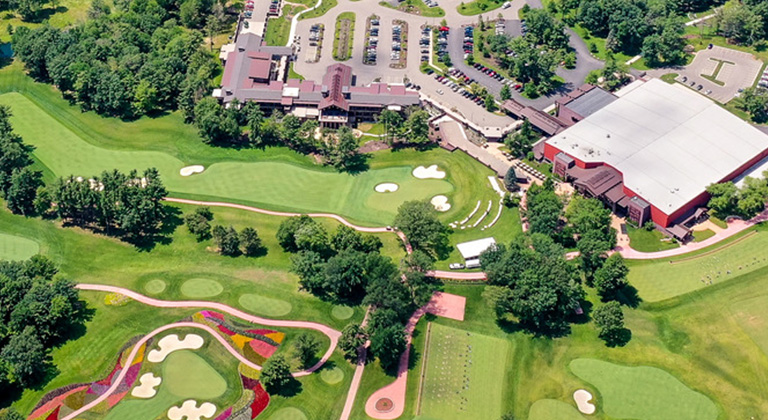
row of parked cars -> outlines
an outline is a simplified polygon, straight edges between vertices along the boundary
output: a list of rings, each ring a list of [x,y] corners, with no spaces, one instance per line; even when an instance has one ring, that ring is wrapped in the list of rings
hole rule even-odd
[[[245,4],[244,16],[247,18],[251,18],[252,16],[255,3],[254,0],[247,0]]]
[[[317,46],[322,40],[322,29],[323,29],[321,24],[313,24],[311,27],[309,36],[310,46]]]
[[[377,52],[378,42],[379,28],[380,22],[378,17],[375,16],[370,19],[370,27],[367,34],[368,40],[368,44],[365,55],[364,63],[366,64],[375,65],[377,62]]]
[[[473,55],[474,45],[474,39],[473,35],[474,31],[474,26],[466,26],[464,29],[463,50],[464,52],[464,60],[467,60],[469,56]]]
[[[270,15],[275,15],[275,16],[279,15],[279,5],[280,7],[279,1],[281,0],[270,0],[269,12],[267,13]]]
[[[435,79],[440,83],[444,85],[448,88],[470,100],[480,106],[484,106],[485,104],[484,98],[474,94],[459,83],[454,82],[450,77],[438,74],[435,74]],[[449,70],[449,75],[456,77],[460,82],[473,84],[473,79],[467,77],[460,71],[456,69]],[[437,93],[441,95],[445,93],[440,89],[436,89]]]
[[[421,57],[420,61],[423,63],[429,61],[429,52],[430,54],[429,45],[429,37],[431,36],[432,30],[429,26],[424,26],[421,31],[420,47]]]
[[[473,66],[474,68],[492,78],[500,82],[509,86],[519,92],[523,91],[523,85],[505,77],[491,69],[476,62]]]
[[[443,26],[437,28],[437,43],[434,47],[438,58],[442,63],[444,61],[444,57],[449,54],[448,49],[448,43],[447,39],[449,32],[449,27]],[[427,46],[429,43],[428,36],[426,42]],[[421,39],[425,39],[424,35]]]
[[[400,60],[402,45],[401,46],[402,37],[401,39],[402,33],[402,25],[398,24],[397,25],[393,25],[392,30],[392,48],[391,59],[394,61],[398,61]]]

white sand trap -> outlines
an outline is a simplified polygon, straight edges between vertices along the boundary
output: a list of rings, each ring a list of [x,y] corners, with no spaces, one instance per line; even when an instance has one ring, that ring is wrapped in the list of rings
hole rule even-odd
[[[189,349],[193,350],[198,349],[205,343],[202,337],[196,334],[187,334],[182,341],[179,338],[177,334],[170,334],[159,340],[158,345],[161,348],[158,350],[154,349],[149,352],[147,357],[150,362],[157,363],[161,362],[165,359],[167,355],[174,351],[179,350]]]
[[[451,204],[448,203],[448,198],[443,195],[438,195],[431,198],[431,203],[437,211],[443,212],[447,211],[451,208]]]
[[[181,420],[185,418],[188,420],[200,420],[201,417],[210,418],[216,413],[216,407],[214,404],[207,402],[201,404],[198,408],[196,400],[186,400],[181,407],[171,407],[168,411],[168,418],[171,420]]]
[[[376,192],[383,193],[393,192],[397,191],[399,187],[397,184],[393,183],[383,183],[376,185],[375,190]]]
[[[184,177],[186,177],[197,173],[201,173],[205,170],[204,166],[200,165],[191,165],[193,166],[188,166],[181,169],[180,171],[180,175]]]
[[[580,389],[574,392],[573,397],[575,401],[580,412],[586,414],[592,414],[595,412],[596,408],[594,404],[589,402],[593,399],[592,394],[586,390]]]
[[[412,173],[414,177],[421,179],[444,179],[446,175],[445,171],[439,170],[436,164],[428,167],[420,166],[414,169]]]
[[[153,373],[145,373],[139,378],[140,385],[133,388],[131,392],[131,395],[138,398],[151,398],[155,396],[157,392],[155,388],[162,382],[162,378],[158,377],[155,377]]]

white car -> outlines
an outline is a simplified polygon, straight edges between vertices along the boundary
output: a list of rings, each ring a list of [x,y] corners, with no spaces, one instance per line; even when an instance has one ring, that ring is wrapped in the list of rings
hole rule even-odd
[[[452,263],[450,264],[449,265],[449,269],[454,270],[464,269],[464,264],[458,263]]]
[[[436,91],[439,95],[443,95],[444,93],[445,92],[441,89],[437,89]]]

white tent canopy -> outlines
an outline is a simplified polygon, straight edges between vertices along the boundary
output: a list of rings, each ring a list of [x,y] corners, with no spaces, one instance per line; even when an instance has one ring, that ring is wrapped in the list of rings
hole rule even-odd
[[[456,246],[460,253],[465,260],[476,259],[483,252],[492,246],[493,246],[497,243],[493,237],[485,238],[467,242],[457,244]]]

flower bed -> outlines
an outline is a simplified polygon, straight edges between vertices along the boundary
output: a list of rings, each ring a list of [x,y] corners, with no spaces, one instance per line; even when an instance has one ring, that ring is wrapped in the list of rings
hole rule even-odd
[[[255,329],[238,322],[230,322],[220,313],[208,310],[199,312],[192,316],[194,321],[208,325],[220,331],[224,337],[233,344],[235,348],[239,350],[242,355],[252,362],[261,365],[270,357],[274,354],[278,347],[285,337],[284,333],[268,329]]]

